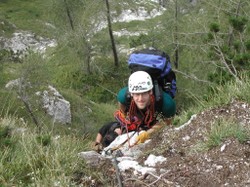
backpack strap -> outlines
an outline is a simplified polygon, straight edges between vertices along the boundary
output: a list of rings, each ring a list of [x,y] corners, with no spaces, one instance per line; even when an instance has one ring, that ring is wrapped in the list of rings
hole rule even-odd
[[[131,95],[128,89],[127,88],[125,96],[126,98],[125,102],[126,110],[125,112],[127,113],[130,107],[132,97],[131,99]]]
[[[154,86],[153,90],[155,98],[155,110],[159,112],[160,111],[161,111],[163,103],[163,92],[162,88],[159,84],[157,80],[154,80],[153,82]]]
[[[175,97],[177,91],[176,80],[176,76],[174,71],[172,69],[164,78],[160,80],[159,84],[162,85],[163,90],[166,92],[173,98]]]
[[[119,122],[113,122],[112,126],[110,127],[109,132],[111,132],[118,128],[122,127],[121,126]]]

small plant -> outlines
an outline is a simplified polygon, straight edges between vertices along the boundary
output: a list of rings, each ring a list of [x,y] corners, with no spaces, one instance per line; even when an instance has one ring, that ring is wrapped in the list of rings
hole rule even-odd
[[[220,31],[220,27],[218,23],[211,23],[209,27],[211,32],[215,32],[216,33]]]
[[[146,38],[147,40],[147,35],[143,34],[141,34],[136,38],[131,40],[129,44],[131,48],[139,46],[145,43]]]
[[[3,62],[10,58],[10,52],[9,51],[5,49],[1,49],[0,52],[0,62]]]
[[[188,111],[186,115],[188,120],[189,119],[192,117],[193,113],[190,111]]]
[[[180,119],[176,117],[177,118],[174,118],[173,122],[172,122],[174,126],[178,126],[180,123]]]
[[[247,50],[250,50],[250,40],[249,40],[245,42],[245,46]]]
[[[246,53],[242,53],[244,54],[239,54],[235,55],[234,59],[235,63],[241,66],[246,67],[248,66],[248,63],[250,59],[250,55]]]
[[[11,128],[7,126],[5,127],[0,127],[0,149],[5,148],[13,148],[15,146],[15,142],[14,138],[11,137]]]
[[[2,139],[10,136],[10,131],[11,131],[10,127],[6,126],[7,127],[0,127],[0,139]]]
[[[51,136],[47,134],[45,135],[41,135],[37,136],[37,139],[36,137],[37,142],[44,146],[47,146],[51,144]]]
[[[240,32],[244,32],[243,31],[245,27],[247,22],[248,22],[247,18],[243,17],[230,17],[229,20],[230,23],[234,29]]]

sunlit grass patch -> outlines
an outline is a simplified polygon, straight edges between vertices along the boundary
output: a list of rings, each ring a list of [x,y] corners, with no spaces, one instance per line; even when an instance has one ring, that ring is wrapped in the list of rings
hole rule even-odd
[[[221,119],[216,120],[216,122],[211,125],[211,131],[207,133],[207,135],[208,139],[206,143],[206,147],[210,149],[211,148],[218,146],[227,138],[233,137],[234,138],[238,139],[241,143],[245,141],[249,138],[250,135],[248,130],[243,127],[238,123],[231,119],[226,119],[225,118]]]

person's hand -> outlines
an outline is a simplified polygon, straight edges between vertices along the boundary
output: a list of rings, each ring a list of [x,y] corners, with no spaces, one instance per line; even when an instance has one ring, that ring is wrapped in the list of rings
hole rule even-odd
[[[149,133],[146,131],[144,131],[140,133],[136,139],[137,144],[142,143],[144,143],[149,137]]]
[[[118,128],[117,128],[113,131],[116,133],[118,134],[116,135],[121,135],[122,133],[122,131],[120,127]]]
[[[93,142],[91,147],[92,147],[93,150],[99,153],[103,150],[103,148],[102,144],[97,142]]]

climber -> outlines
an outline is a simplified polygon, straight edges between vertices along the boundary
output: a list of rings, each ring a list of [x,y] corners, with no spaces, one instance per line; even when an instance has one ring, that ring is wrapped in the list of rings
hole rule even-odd
[[[107,147],[118,135],[122,134],[121,127],[120,123],[118,122],[110,122],[105,124],[100,128],[95,140],[96,141],[92,144],[92,148],[96,151],[100,153],[104,147]]]
[[[169,94],[163,91],[162,92],[162,96],[161,103],[156,103],[153,89],[154,85],[151,76],[147,72],[141,71],[137,71],[130,75],[128,83],[128,87],[122,88],[118,93],[117,97],[119,104],[119,109],[115,113],[115,117],[121,125],[122,129],[125,128],[127,132],[134,131],[138,131],[137,143],[143,143],[155,132],[160,129],[165,124],[169,125],[171,122],[171,118],[175,115],[176,111],[176,106],[175,102]],[[163,123],[159,122],[157,117],[159,113],[163,118]]]
[[[128,83],[128,87],[125,87],[120,90],[117,97],[119,105],[119,109],[114,113],[117,122],[112,122],[103,126],[99,131],[96,137],[96,141],[94,143],[95,150],[99,150],[103,147],[107,146],[120,134],[133,131],[137,131],[139,134],[137,138],[137,143],[143,143],[155,132],[160,129],[165,124],[169,125],[173,116],[175,115],[176,111],[176,106],[175,102],[169,94],[163,91],[162,92],[162,96],[161,103],[156,103],[153,88],[153,84],[151,76],[147,73],[143,71],[137,71],[130,75]],[[157,118],[159,113],[163,119],[163,122],[159,122]],[[102,143],[103,138],[106,134],[110,134],[105,138],[106,143]],[[156,104],[159,105],[157,108]],[[102,129],[106,129],[105,131]]]

